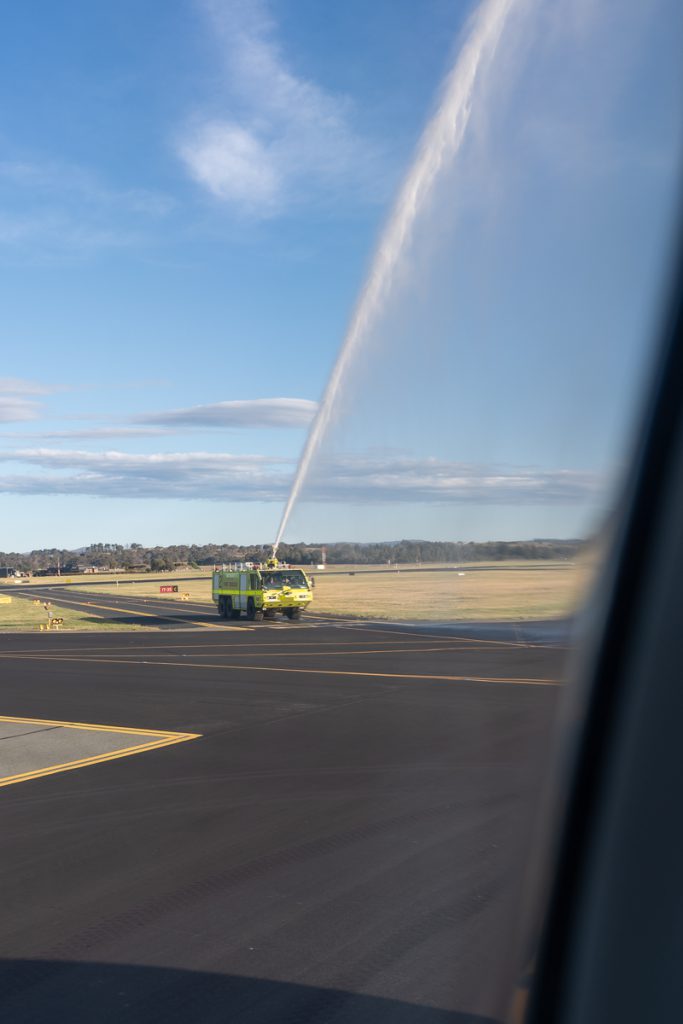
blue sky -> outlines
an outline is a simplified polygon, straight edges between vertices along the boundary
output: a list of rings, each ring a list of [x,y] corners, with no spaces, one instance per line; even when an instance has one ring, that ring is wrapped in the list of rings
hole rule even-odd
[[[28,0],[5,14],[0,88],[0,551],[93,542],[266,541],[273,538],[294,468],[384,222],[478,4],[438,0],[327,4],[304,0],[195,0],[44,3]],[[606,507],[645,372],[672,219],[680,143],[680,9],[672,0],[635,3],[519,2],[472,105],[472,117],[459,157],[444,169],[410,245],[399,281],[355,364],[287,539],[372,539],[407,536],[471,539],[575,535],[590,528]]]

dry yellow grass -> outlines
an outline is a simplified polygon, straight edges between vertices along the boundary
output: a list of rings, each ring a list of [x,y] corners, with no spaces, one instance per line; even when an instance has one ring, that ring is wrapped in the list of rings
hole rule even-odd
[[[506,568],[502,562],[488,572],[468,571],[466,566],[459,572],[413,572],[396,571],[373,575],[317,575],[313,610],[324,613],[399,620],[496,621],[553,618],[568,614],[576,608],[588,583],[589,574],[584,567],[575,565],[551,566],[527,562],[523,568]]]
[[[496,621],[551,618],[566,615],[576,607],[590,580],[592,570],[581,562],[520,562],[478,563],[473,567],[464,564],[459,571],[439,572],[432,569],[415,572],[385,567],[379,572],[370,572],[370,567],[330,567],[329,571],[315,572],[315,590],[311,612],[397,620]],[[179,583],[179,594],[161,595],[158,587],[169,581],[163,577],[122,585],[118,589],[119,595],[157,597],[174,604],[185,591],[192,601],[211,603],[210,572],[206,572],[203,579]],[[117,593],[116,585],[92,587],[93,594]],[[84,580],[77,588],[80,592],[89,588]],[[491,566],[485,571],[476,571],[484,566]]]

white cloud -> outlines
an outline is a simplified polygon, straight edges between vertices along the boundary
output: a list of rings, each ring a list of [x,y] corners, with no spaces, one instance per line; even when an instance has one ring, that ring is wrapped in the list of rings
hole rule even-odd
[[[171,210],[174,204],[168,195],[155,191],[139,188],[115,189],[102,182],[96,174],[87,168],[57,160],[47,159],[43,160],[0,160],[0,181],[30,192],[32,196],[71,198],[77,200],[82,209],[84,205],[104,207],[153,216],[163,216]]]
[[[105,183],[93,172],[87,168],[47,158],[43,159],[0,159],[0,201],[5,208],[0,214],[0,246],[13,253],[27,251],[32,259],[49,257],[66,252],[81,254],[100,249],[123,247],[139,243],[150,223],[155,224],[173,209],[173,201],[163,193],[138,188],[116,189]]]
[[[131,454],[120,452],[59,451],[48,447],[0,452],[0,462],[19,463],[47,472],[0,476],[0,493],[80,494],[107,497],[143,497],[243,501],[282,502],[290,491],[293,461],[278,457],[198,452]],[[487,505],[568,505],[584,503],[600,495],[600,481],[592,474],[563,469],[553,470],[461,464],[434,459],[346,456],[329,461],[310,481],[304,499],[345,504],[422,503],[426,505],[472,503]]]
[[[36,381],[11,377],[0,377],[0,423],[31,421],[39,418],[43,410],[43,404],[37,401],[34,396],[45,396],[65,389],[59,385],[51,385]]]
[[[72,468],[102,472],[110,470],[133,473],[142,472],[156,473],[162,476],[168,473],[187,468],[216,471],[225,468],[247,472],[256,466],[268,463],[287,461],[280,458],[272,458],[261,455],[236,455],[221,453],[192,452],[138,454],[112,450],[101,452],[91,452],[80,450],[61,450],[46,448],[16,450],[0,453],[0,461],[11,461],[36,464],[44,468]]]
[[[210,122],[197,127],[193,135],[180,146],[179,151],[195,180],[219,199],[263,210],[272,207],[280,195],[281,181],[267,148],[260,140],[238,125],[222,122]]]
[[[402,501],[432,503],[533,504],[559,504],[581,502],[600,493],[600,481],[595,474],[566,469],[544,470],[534,467],[497,466],[452,462],[435,458],[340,456],[319,462],[307,483],[305,496],[313,499],[366,502],[389,502]]]
[[[264,0],[216,2],[209,0],[202,4],[221,48],[227,85],[219,103],[214,103],[210,111],[195,115],[176,148],[191,177],[217,198],[247,212],[268,216],[276,212],[305,189],[309,202],[312,190],[363,185],[365,195],[376,193],[378,158],[375,146],[357,136],[350,124],[348,99],[330,93],[316,83],[295,73],[286,59]]]
[[[146,414],[134,418],[135,422],[154,424],[165,426],[228,427],[305,427],[309,425],[317,409],[317,404],[311,400],[292,398],[274,398],[270,399],[241,400],[229,401],[164,412]]]
[[[0,246],[13,254],[27,252],[30,260],[41,259],[52,260],[66,253],[79,257],[98,250],[124,248],[141,243],[144,235],[136,228],[127,229],[119,223],[99,223],[97,219],[63,209],[45,208],[8,215],[0,214]]]
[[[41,407],[38,403],[23,398],[15,397],[6,397],[0,394],[0,422],[16,422],[34,420],[38,418]]]
[[[238,400],[145,414],[129,418],[130,425],[95,426],[76,429],[65,429],[27,432],[18,430],[0,432],[0,439],[23,440],[28,443],[33,441],[121,439],[165,436],[184,432],[189,428],[219,429],[234,428],[307,428],[317,411],[317,403],[306,399],[290,398],[270,398],[268,399]],[[32,382],[6,378],[0,380],[0,422],[36,419],[40,408],[39,404],[13,394],[5,398],[1,395],[5,391],[21,395],[46,394],[58,389]]]
[[[0,462],[16,462],[34,466],[50,473],[0,477],[0,492],[26,494],[75,494],[105,497],[206,498],[241,500],[282,501],[286,492],[289,476],[288,460],[257,455],[237,455],[204,452],[137,454],[110,451],[98,453],[82,451],[61,451],[53,449],[24,449],[10,452],[0,452]]]
[[[118,438],[132,438],[165,436],[173,431],[158,427],[94,427],[89,429],[36,431],[28,433],[24,431],[0,431],[0,439],[20,439],[28,442],[39,440],[92,440]]]
[[[51,385],[47,385],[39,382],[18,378],[0,377],[0,394],[5,395],[43,395],[50,394],[63,389],[59,386]]]

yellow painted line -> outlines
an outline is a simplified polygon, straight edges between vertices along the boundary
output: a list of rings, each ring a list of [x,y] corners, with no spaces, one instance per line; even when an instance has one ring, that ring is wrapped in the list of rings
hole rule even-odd
[[[187,663],[188,667],[202,668],[206,667],[219,670],[226,668],[280,673],[308,674],[337,676],[419,680],[430,680],[483,683],[511,683],[521,685],[559,685],[559,681],[554,679],[505,678],[499,677],[477,677],[465,675],[446,675],[403,673],[389,673],[367,672],[340,670],[330,670],[230,664],[222,665],[204,665],[200,663]],[[156,665],[182,667],[184,663],[155,662]]]
[[[122,613],[131,616],[152,617],[159,620],[176,623],[181,622],[208,628],[229,629],[237,631],[248,631],[251,627],[237,626],[223,626],[212,623],[205,623],[187,619],[177,616],[172,616],[126,608],[121,606],[109,606],[99,603],[80,601],[70,598],[55,597],[54,602],[57,607],[61,604],[74,606],[78,609],[89,610],[94,608]],[[103,618],[103,616],[98,616],[94,613],[96,618]]]
[[[119,600],[135,603],[143,603],[148,606],[165,610],[177,608],[180,611],[194,611],[198,610],[210,613],[213,611],[212,606],[212,602],[203,602],[181,601],[170,597],[167,599],[162,599],[151,597],[121,594],[123,595],[108,594],[103,597],[114,597]],[[98,597],[98,595],[91,592],[80,592],[80,596],[85,597],[86,593],[94,597]]]
[[[452,648],[441,646],[432,647],[392,648],[363,649],[359,650],[305,651],[297,650],[282,652],[275,651],[271,652],[258,650],[246,651],[242,654],[239,650],[230,650],[228,656],[249,658],[261,656],[273,658],[320,657],[345,657],[353,655],[368,655],[387,654],[452,652]],[[198,653],[193,656],[208,657],[214,656],[219,652],[214,651],[203,654]],[[164,655],[153,654],[149,656],[157,658]],[[468,654],[471,649],[467,648]]]
[[[161,667],[170,667],[208,669],[221,671],[230,670],[254,671],[295,674],[309,674],[325,676],[373,678],[459,682],[553,686],[562,684],[561,680],[544,678],[480,677],[468,675],[438,675],[434,674],[366,672],[347,670],[332,670],[249,665],[245,664],[222,664],[155,661],[146,664]],[[116,658],[64,658],[52,659],[47,655],[24,655],[22,660],[58,660],[66,662],[145,666],[144,660],[139,660]]]
[[[252,648],[258,651],[267,648],[337,647],[342,648],[349,646],[360,647],[364,644],[388,644],[393,641],[372,639],[365,641],[286,641],[280,642],[272,641],[253,643],[244,643],[237,646],[235,652]],[[142,652],[158,650],[207,650],[206,644],[177,644],[145,643],[127,649]],[[59,647],[58,652],[97,652],[118,651],[122,648],[117,645],[79,647]],[[30,654],[35,652],[35,647],[0,652],[0,657],[11,657],[25,653]],[[216,644],[209,647],[209,651],[229,649]],[[259,627],[242,627],[248,631],[253,632]],[[443,650],[452,650],[457,652],[457,648],[450,646]],[[142,642],[146,639],[140,634],[135,634]],[[443,638],[443,642],[454,643],[447,638]],[[473,647],[465,647],[464,650],[471,651]],[[414,642],[407,639],[406,643]]]
[[[453,653],[453,648],[446,646],[436,646],[432,647],[407,647],[352,650],[314,651],[301,651],[297,650],[282,652],[277,651],[271,652],[258,649],[247,651],[233,650],[229,651],[230,656],[249,658],[259,656],[272,657],[346,657],[352,655],[363,655],[417,653]],[[147,658],[156,658],[163,657],[163,653],[153,653],[153,649],[141,649],[139,653]],[[192,656],[209,657],[215,656],[220,651],[212,650],[204,654],[196,653]],[[50,654],[50,660],[58,661],[63,658],[60,650]],[[7,658],[11,660],[11,654],[3,653],[0,658]],[[109,652],[116,652],[118,648],[104,648]],[[467,654],[474,649],[466,648]],[[62,660],[74,660],[69,657]],[[96,649],[87,649],[92,651]]]
[[[459,641],[468,644],[480,644],[489,646],[509,647],[519,649],[543,649],[564,650],[568,647],[550,643],[546,644],[521,641],[510,641],[471,637],[446,637],[442,635],[403,630],[394,630],[377,628],[369,626],[363,627],[362,631],[388,634],[409,636],[443,640],[450,639],[455,642]],[[336,624],[343,625],[344,619],[333,620]],[[350,624],[349,628],[357,628]]]
[[[58,606],[62,604],[67,605],[71,605],[86,610],[96,608],[102,610],[114,611],[130,615],[159,618],[164,619],[164,617],[155,613],[127,609],[120,606],[109,606],[93,602],[79,601],[73,599],[57,597],[51,594],[50,599]],[[174,618],[168,618],[168,621],[178,621]],[[103,616],[95,616],[101,618]],[[41,601],[45,599],[40,598]]]
[[[75,729],[83,731],[99,731],[119,734],[151,737],[149,742],[133,745],[104,753],[41,768],[0,778],[0,787],[6,786],[33,779],[124,757],[199,738],[201,734],[173,732],[82,723],[9,716],[0,716],[0,722],[19,724],[28,724]]]
[[[253,631],[256,627],[239,626],[206,622],[191,620],[187,620],[179,618],[175,618],[170,621],[178,621],[207,628],[235,631]]]
[[[345,657],[351,655],[361,655],[417,653],[445,653],[456,654],[482,650],[490,652],[490,648],[477,648],[469,647],[458,650],[450,646],[430,646],[385,648],[350,650],[345,649],[312,651],[306,650],[277,651],[271,652],[263,650],[254,644],[255,649],[241,652],[248,645],[242,645],[240,649],[225,649],[229,656],[240,657],[252,657],[256,656],[275,657]],[[218,651],[212,650],[203,654],[197,653],[193,656],[208,657],[215,656]],[[163,655],[148,653],[148,656],[156,658]]]
[[[506,641],[472,637],[449,636],[442,634],[434,634],[402,628],[404,624],[398,621],[387,622],[385,626],[395,625],[397,629],[382,628],[379,620],[369,619],[348,619],[342,616],[335,616],[331,613],[312,613],[307,617],[312,621],[322,624],[329,624],[353,631],[364,632],[376,632],[386,634],[410,636],[444,640],[448,639],[468,643],[480,643],[488,645],[496,645],[518,647],[535,646],[524,641]],[[466,623],[450,623],[444,622],[444,626],[453,625],[462,626]],[[497,625],[506,626],[505,620],[501,620]],[[545,648],[546,645],[535,645]]]
[[[93,731],[101,731],[125,734],[148,736],[158,738],[172,736],[182,736],[195,738],[195,734],[176,733],[165,730],[154,730],[131,727],[122,727],[111,725],[107,725],[58,720],[49,720],[41,718],[6,716],[0,716],[0,722],[5,722],[13,724],[33,724]]]

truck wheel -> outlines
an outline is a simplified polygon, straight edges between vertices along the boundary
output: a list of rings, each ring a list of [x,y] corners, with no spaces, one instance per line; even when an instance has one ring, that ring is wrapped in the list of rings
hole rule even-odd
[[[263,611],[256,608],[253,598],[249,598],[247,606],[247,618],[251,620],[261,620],[263,617]]]
[[[225,617],[233,620],[239,618],[240,614],[239,609],[234,609],[232,603],[232,598],[228,596],[225,600]]]
[[[228,617],[226,602],[226,598],[220,597],[218,603],[218,613],[220,617],[224,618]]]
[[[295,607],[297,608],[291,608],[286,610],[287,617],[291,620],[296,620],[300,619],[301,615],[301,608]]]

